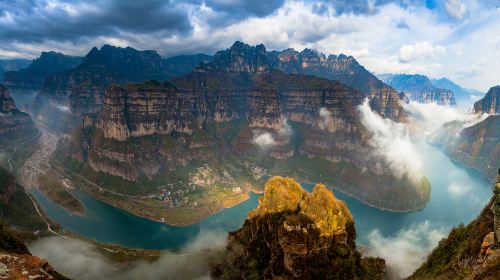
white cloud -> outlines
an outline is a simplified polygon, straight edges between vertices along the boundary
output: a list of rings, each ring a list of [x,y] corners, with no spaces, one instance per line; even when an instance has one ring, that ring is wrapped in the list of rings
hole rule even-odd
[[[140,261],[124,264],[114,262],[97,250],[97,248],[83,241],[57,237],[42,238],[29,245],[29,250],[35,255],[45,259],[59,272],[73,279],[89,280],[98,279],[120,280],[137,279],[147,280],[152,279],[209,279],[209,270],[206,258],[211,250],[221,250],[225,248],[227,233],[206,232],[197,236],[189,246],[176,253],[166,252],[155,261],[151,262]]]
[[[277,144],[277,143],[271,133],[267,132],[262,132],[255,130],[253,132],[254,136],[253,137],[253,143],[261,147],[261,148],[265,148],[273,146]]]
[[[463,121],[467,120],[469,114],[461,111],[457,108],[453,107],[437,105],[437,103],[421,103],[412,101],[408,104],[403,104],[405,110],[410,113],[413,120],[413,124],[418,125],[428,134],[441,127],[445,123],[456,120]]]
[[[403,228],[394,235],[389,237],[383,236],[378,230],[372,231],[368,236],[369,244],[369,249],[368,254],[372,256],[377,256],[385,259],[388,266],[396,272],[399,277],[407,277],[424,262],[429,252],[437,245],[440,240],[446,236],[447,231],[442,227],[433,226],[428,220],[423,222],[416,224],[408,228]]]
[[[424,58],[435,58],[446,53],[446,47],[439,45],[433,45],[426,41],[422,41],[424,42],[419,42],[413,45],[404,45],[400,48],[399,55],[399,59],[403,62],[408,62]]]
[[[459,182],[452,182],[448,185],[447,189],[450,194],[457,196],[462,196],[466,194],[469,194],[471,190],[470,185],[461,183]]]
[[[370,141],[375,153],[384,158],[387,164],[395,176],[402,177],[406,175],[415,182],[419,182],[424,175],[422,168],[422,159],[410,139],[408,128],[403,124],[394,122],[389,119],[385,119],[371,110],[367,99],[363,104],[359,106],[359,110],[363,126],[372,133],[372,137]]]
[[[68,106],[62,105],[56,105],[56,107],[59,111],[64,112],[70,112],[70,108]]]
[[[448,15],[454,18],[459,20],[463,19],[467,11],[465,4],[460,1],[462,0],[447,0],[445,6],[446,11]]]

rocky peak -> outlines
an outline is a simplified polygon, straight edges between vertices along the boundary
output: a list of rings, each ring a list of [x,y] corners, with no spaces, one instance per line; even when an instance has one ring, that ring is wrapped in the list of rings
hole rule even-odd
[[[5,86],[1,85],[0,86],[0,112],[3,113],[8,113],[14,110],[16,110],[16,106],[13,100],[10,95],[10,94],[8,90]]]
[[[124,73],[129,72],[140,74],[143,71],[149,71],[160,70],[162,63],[161,56],[156,51],[150,50],[139,51],[133,48],[129,47],[124,48],[107,45],[103,45],[100,50],[95,47],[84,57],[82,64],[79,68],[83,68],[95,65],[104,65],[112,70]]]
[[[80,57],[69,56],[57,52],[52,51],[48,52],[42,52],[39,58],[33,60],[27,68],[16,71],[5,72],[4,82],[6,86],[12,89],[29,90],[38,90],[42,88],[45,78],[51,75],[74,68],[81,62],[82,58]]]
[[[264,197],[259,198],[259,207],[251,211],[242,228],[235,232],[230,233],[227,249],[227,257],[223,263],[213,265],[213,276],[218,279],[372,279],[383,279],[385,267],[384,261],[380,259],[362,260],[360,254],[356,249],[354,241],[355,237],[354,221],[345,203],[335,198],[332,192],[323,185],[319,184],[314,187],[312,193],[305,191],[295,180],[276,176],[270,179],[265,185]],[[368,261],[372,264],[371,269],[367,266]]]
[[[266,56],[266,49],[264,45],[251,46],[237,40],[230,48],[216,53],[211,64],[214,70],[218,71],[241,72],[245,72],[252,73],[269,71],[271,67],[270,66]]]
[[[68,56],[58,52],[51,51],[49,52],[42,52],[39,58],[35,59],[32,63],[26,70],[34,74],[49,75],[76,67],[80,63],[82,59],[81,57]]]
[[[489,89],[487,93],[484,98],[478,101],[474,104],[474,111],[477,113],[498,114],[500,113],[500,86],[498,85]]]

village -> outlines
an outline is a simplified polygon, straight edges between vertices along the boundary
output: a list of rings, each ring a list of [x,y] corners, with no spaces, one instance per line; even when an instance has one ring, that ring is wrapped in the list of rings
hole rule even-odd
[[[162,186],[158,186],[158,193],[156,196],[166,207],[171,208],[185,206],[198,207],[198,201],[194,200],[190,200],[190,196],[195,193],[204,191],[211,187],[215,186],[221,188],[226,192],[231,192],[235,194],[241,194],[244,190],[240,187],[240,183],[225,170],[220,174],[209,167],[207,163],[189,174],[189,181],[179,181],[175,183],[169,183]],[[266,170],[251,164],[250,171],[252,177],[257,180],[265,176]]]

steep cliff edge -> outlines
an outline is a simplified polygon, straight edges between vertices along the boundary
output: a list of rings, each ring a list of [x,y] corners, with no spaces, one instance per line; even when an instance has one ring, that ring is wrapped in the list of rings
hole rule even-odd
[[[484,113],[492,115],[496,114],[500,114],[500,86],[497,86],[490,88],[485,97],[478,101],[474,104],[474,111],[477,113]]]
[[[336,199],[331,191],[321,184],[316,185],[311,193],[306,192],[302,187],[291,178],[273,177],[265,185],[264,196],[260,198],[258,207],[250,212],[242,228],[234,232],[229,233],[227,249],[222,255],[218,262],[212,263],[212,276],[217,279],[384,279],[385,273],[385,261],[381,259],[369,258],[362,259],[360,253],[356,250],[354,220],[349,210],[343,201]]]
[[[39,132],[30,116],[27,114],[18,110],[6,87],[0,84],[0,163],[10,171],[15,171],[28,156],[33,152],[36,147],[36,143],[39,136]]]

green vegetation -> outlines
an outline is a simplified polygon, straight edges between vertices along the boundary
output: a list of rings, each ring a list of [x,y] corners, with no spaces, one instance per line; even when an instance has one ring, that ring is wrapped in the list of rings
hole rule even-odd
[[[36,211],[32,201],[24,191],[23,187],[17,184],[13,176],[9,174],[6,170],[0,167],[0,195],[2,198],[0,201],[0,219],[4,220],[10,225],[20,229],[32,231],[46,229],[46,226]]]
[[[311,193],[306,192],[293,178],[275,176],[269,180],[265,185],[264,192],[264,196],[259,198],[259,203],[258,207],[249,213],[249,218],[284,212],[295,212],[298,210],[301,215],[315,224],[321,235],[328,236],[345,233],[347,224],[354,222],[351,214],[344,202],[335,198],[331,190],[322,184],[317,184]]]
[[[414,272],[410,279],[463,279],[473,272],[473,267],[476,263],[483,239],[493,228],[493,215],[490,209],[492,201],[482,211],[478,218],[466,226],[461,225],[451,231],[448,237],[442,240],[429,256],[424,264]]]
[[[62,183],[51,171],[46,174],[39,175],[38,179],[39,185],[39,189],[49,198],[56,203],[67,209],[72,212],[77,213],[83,214],[84,208],[80,201],[78,200],[69,193],[66,188]]]
[[[3,251],[11,253],[24,254],[29,254],[29,252],[27,248],[23,243],[19,237],[10,229],[8,227],[1,219],[0,222],[0,251]]]

